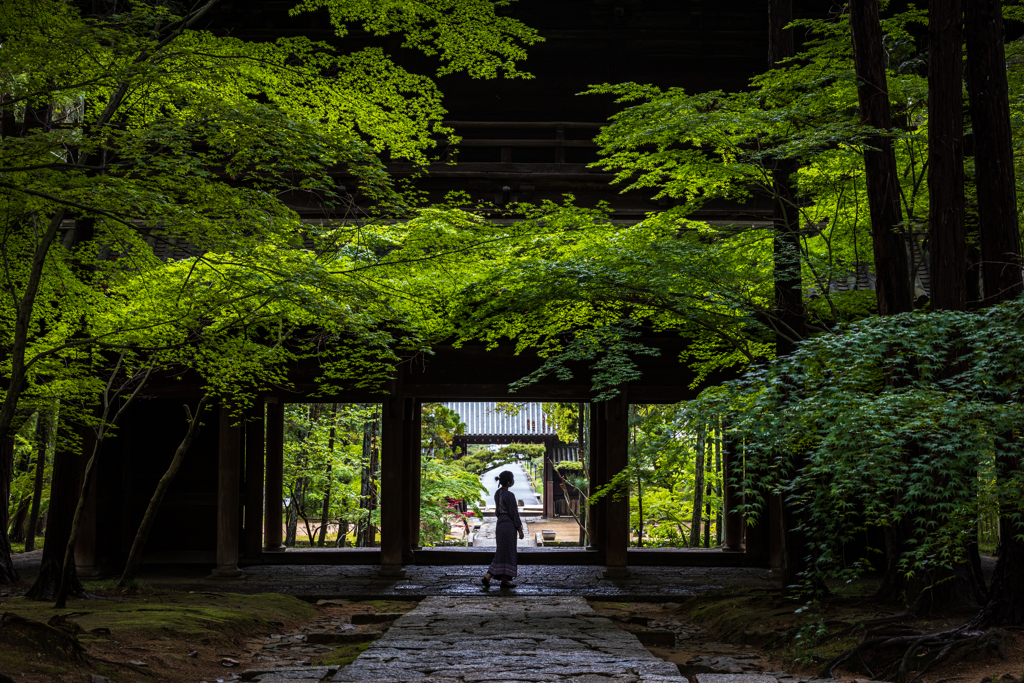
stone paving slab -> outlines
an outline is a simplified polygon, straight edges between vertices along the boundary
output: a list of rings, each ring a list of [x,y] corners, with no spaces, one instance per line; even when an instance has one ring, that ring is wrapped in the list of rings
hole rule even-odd
[[[767,675],[741,674],[726,674],[704,673],[698,673],[696,676],[697,683],[778,683],[775,677]]]
[[[478,581],[487,567],[475,565],[404,566],[406,577],[385,579],[378,576],[378,567],[371,565],[259,565],[243,567],[243,576],[231,579],[209,578],[210,565],[144,565],[139,578],[156,589],[218,591],[246,593],[277,592],[311,600],[336,598],[356,600],[379,599],[419,600],[429,596],[479,596],[485,593]],[[723,588],[771,589],[779,587],[778,579],[771,579],[765,569],[748,567],[630,567],[627,579],[605,579],[603,566],[583,565],[520,565],[515,594],[521,596],[578,596],[599,600],[622,601],[670,601],[677,597],[697,595]],[[43,553],[39,551],[14,555],[13,561],[24,582],[31,583],[37,574]]]
[[[245,567],[243,577],[230,580],[217,580],[162,573],[156,568],[146,571],[139,578],[154,587],[183,590],[215,590],[246,593],[276,592],[310,598],[418,600],[430,596],[474,597],[486,594],[479,581],[487,567],[468,565],[436,566],[405,566],[406,577],[396,579],[380,578],[374,566],[332,566],[265,565]],[[605,579],[603,566],[553,566],[520,564],[514,595],[551,597],[574,596],[615,601],[658,601],[702,594],[712,590],[736,587],[769,589],[778,587],[778,582],[769,578],[765,569],[737,567],[630,567],[627,579]]]
[[[429,597],[414,610],[396,621],[391,629],[348,666],[337,673],[331,680],[340,683],[363,681],[406,683],[495,683],[569,681],[576,683],[653,683],[657,681],[683,682],[676,665],[660,660],[643,648],[634,634],[619,629],[609,620],[596,614],[583,598],[575,597],[554,597],[542,601],[534,598],[492,596],[488,597]]]

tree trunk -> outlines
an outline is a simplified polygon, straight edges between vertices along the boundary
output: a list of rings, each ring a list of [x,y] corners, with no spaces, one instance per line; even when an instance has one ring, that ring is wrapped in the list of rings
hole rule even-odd
[[[715,487],[715,492],[719,500],[715,517],[716,541],[716,546],[722,546],[723,542],[723,509],[724,499],[722,487],[723,481],[722,458],[721,459],[722,440],[723,436],[720,427],[716,426],[714,430],[714,470],[717,475],[717,481]]]
[[[643,523],[642,482],[638,477],[637,483],[638,505],[638,530],[637,547],[643,547],[643,539],[644,527]]]
[[[928,129],[928,188],[930,203],[929,253],[930,257],[931,301],[933,309],[961,311],[966,309],[966,234],[964,200],[962,78],[962,13],[960,0],[929,0]]]
[[[158,511],[169,487],[173,481],[188,450],[201,429],[201,418],[209,401],[209,397],[205,396],[199,401],[194,416],[189,412],[187,404],[185,408],[189,418],[189,429],[178,447],[167,470],[160,480],[149,503],[130,550],[127,562],[117,587],[125,587],[137,574],[148,537]]]
[[[360,497],[360,505],[366,511],[367,517],[359,526],[357,545],[361,547],[373,547],[376,543],[376,528],[370,520],[370,515],[377,509],[377,492],[375,483],[377,478],[378,462],[377,439],[379,415],[375,407],[373,418],[364,424],[363,435],[363,467],[361,476]]]
[[[586,477],[584,494],[589,498],[590,493],[589,478],[590,467],[589,462],[589,453],[587,445],[586,436],[589,432],[589,408],[587,403],[578,403],[577,438],[579,460],[583,466],[582,472]],[[589,545],[591,518],[587,504],[581,502],[580,511],[581,526],[579,536],[579,545],[582,549]],[[545,471],[542,467],[541,472]]]
[[[124,356],[123,351],[111,372],[107,385],[103,393],[103,408],[100,417],[100,427],[95,431],[91,453],[84,467],[81,489],[78,495],[61,570],[61,580],[55,600],[55,609],[65,609],[67,597],[73,594],[77,580],[77,573],[74,556],[74,547],[99,454],[106,437],[117,424],[146,384],[153,368],[147,369],[141,377],[137,375],[129,375],[122,386],[113,390]],[[121,392],[132,383],[136,383],[135,388],[110,418],[110,410],[120,400]]]
[[[10,543],[24,543],[26,538],[25,531],[26,521],[31,502],[30,498],[26,497],[20,501],[10,522],[8,539]]]
[[[792,159],[779,159],[772,172],[773,184],[774,263],[777,356],[787,355],[795,349],[795,343],[804,337],[804,310],[802,296],[801,264],[799,238],[799,219],[793,184],[798,165]],[[792,0],[769,0],[769,68],[774,68],[781,62],[795,55],[793,31],[784,27],[792,21]]]
[[[913,310],[913,291],[907,259],[906,243],[899,230],[902,220],[901,195],[896,158],[891,139],[885,135],[875,135],[867,143],[875,149],[865,151],[864,156],[868,201],[871,219],[877,307],[879,315],[889,315]],[[892,125],[877,0],[851,0],[849,4],[850,23],[853,42],[861,120],[863,124],[884,131],[891,131]]]
[[[700,547],[701,520],[703,511],[704,477],[704,463],[705,455],[704,428],[700,427],[697,433],[697,439],[695,452],[694,493],[693,505],[689,543],[689,547]]]
[[[50,411],[40,411],[37,422],[36,433],[36,452],[34,482],[31,508],[25,530],[25,552],[35,550],[35,537],[38,532],[40,509],[45,479],[45,468],[48,457],[50,443],[53,437],[55,414]]]
[[[10,485],[12,480],[14,459],[15,443],[13,435],[0,438],[0,584],[16,584],[20,578],[13,564],[12,556],[8,532],[9,525],[8,514],[8,501],[10,497]]]
[[[347,547],[347,534],[349,529],[347,520],[342,517],[339,517],[338,524],[338,534],[335,543],[335,547],[339,547],[342,548]]]
[[[710,481],[706,484],[705,496],[704,535],[704,548],[710,548],[711,516],[711,508],[709,500],[710,500],[712,489]]]
[[[965,7],[965,19],[967,54],[967,80],[975,150],[974,154],[984,280],[984,306],[992,305],[1018,296],[1022,292],[1021,253],[1009,111],[1001,0],[970,0]]]
[[[81,484],[82,464],[82,451],[68,442],[68,437],[58,438],[51,478],[50,502],[48,512],[40,573],[25,596],[31,600],[51,600],[55,598],[60,587],[62,563],[70,534],[77,499]],[[77,576],[77,572],[73,571],[71,576],[70,595],[81,596],[86,593]],[[77,429],[86,443],[91,436],[91,430],[79,425]]]
[[[328,463],[327,470],[327,483],[325,491],[321,513],[321,521],[318,541],[317,546],[324,547],[326,540],[327,528],[330,518],[330,501],[332,486],[332,465]],[[329,434],[328,449],[329,453],[333,455],[336,432],[337,415],[338,403],[332,403],[332,422]]]
[[[1017,211],[1001,4],[1000,0],[971,0],[965,7],[967,59],[967,82],[975,146],[975,166],[984,287],[983,305],[990,306],[1016,297],[1022,292],[1020,238]],[[989,593],[989,600],[978,619],[983,627],[997,625],[1024,625],[1024,542],[1016,538],[1024,533],[1024,527],[1006,513],[1000,516],[998,560]],[[997,454],[1000,478],[1006,478],[1023,466],[1018,456],[1004,451]],[[1003,434],[1006,449],[1013,441],[1013,434]]]

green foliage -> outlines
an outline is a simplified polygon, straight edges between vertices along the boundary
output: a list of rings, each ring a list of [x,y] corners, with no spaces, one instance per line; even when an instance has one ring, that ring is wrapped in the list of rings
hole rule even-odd
[[[452,530],[454,520],[463,526],[463,532],[468,533],[470,525],[469,517],[479,518],[482,514],[478,504],[486,492],[477,475],[463,469],[455,463],[435,458],[423,459],[421,478],[421,543],[430,544],[442,542]],[[459,512],[456,504],[462,500],[470,508],[465,515]]]
[[[438,449],[442,449],[442,453],[446,452],[450,454],[453,438],[456,436],[465,434],[466,424],[462,422],[458,413],[442,404],[430,403],[423,403],[421,409],[421,448],[431,458],[438,457]]]
[[[315,542],[320,525],[324,497],[329,495],[328,523],[341,519],[351,524],[365,520],[369,512],[360,506],[360,483],[365,463],[362,446],[364,424],[375,419],[375,409],[358,404],[286,404],[284,489],[286,497],[291,499],[299,517],[313,533]]]
[[[907,523],[914,532],[903,550],[903,568],[909,573],[926,572],[961,561],[966,544],[962,540],[976,533],[979,517],[996,506],[1012,518],[1020,517],[1024,475],[1011,467],[1001,472],[998,488],[991,485],[994,463],[1012,461],[1022,455],[1017,434],[1024,410],[1020,394],[1024,300],[1016,300],[978,312],[923,312],[863,320],[833,334],[808,340],[793,355],[752,371],[742,378],[706,392],[685,411],[691,420],[726,419],[731,441],[744,444],[747,514],[763,516],[768,493],[777,492],[806,517],[805,529],[811,539],[810,578],[851,577],[868,569],[863,561],[850,566],[842,561],[841,548],[867,525],[889,527]]]
[[[544,455],[545,449],[544,444],[528,444],[512,443],[494,451],[487,449],[482,449],[458,459],[457,464],[465,470],[478,476],[488,471],[509,463],[515,463],[535,459]]]
[[[437,228],[445,221],[463,227],[476,220],[457,211],[414,212],[415,200],[394,190],[378,155],[424,163],[443,129],[440,96],[430,78],[404,70],[377,48],[349,52],[301,37],[251,43],[194,29],[216,0],[199,3],[183,17],[158,2],[135,2],[118,12],[85,17],[71,0],[4,1],[0,3],[0,31],[5,37],[0,63],[0,106],[4,127],[0,148],[0,229],[4,230],[3,287],[25,306],[30,323],[26,339],[15,338],[16,305],[0,309],[1,370],[27,363],[25,395],[5,394],[0,431],[8,432],[16,403],[23,413],[58,396],[86,420],[112,364],[99,350],[126,352],[122,371],[131,376],[156,367],[196,370],[208,390],[240,408],[263,389],[287,384],[285,364],[310,358],[322,368],[318,383],[325,393],[343,384],[381,388],[401,349],[422,350],[426,338],[442,329],[433,310],[391,300],[392,286],[410,278],[404,264],[448,256]],[[525,75],[515,68],[537,36],[514,19],[496,16],[492,2],[468,3],[306,2],[294,11],[325,8],[340,32],[351,22],[377,34],[396,33],[409,45],[442,58],[442,73],[466,69],[472,76]],[[379,217],[411,217],[404,225],[352,212],[352,191],[374,201]],[[304,220],[291,208],[306,201],[325,210],[321,224]],[[358,187],[340,188],[330,174],[341,167],[356,177]],[[60,227],[65,220],[77,225],[73,238]],[[168,258],[157,258],[153,246],[168,249]]]

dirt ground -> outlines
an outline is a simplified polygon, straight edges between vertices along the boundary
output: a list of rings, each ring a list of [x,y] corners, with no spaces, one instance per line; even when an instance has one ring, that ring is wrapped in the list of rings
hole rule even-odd
[[[795,683],[819,678],[823,665],[859,642],[859,637],[835,637],[848,625],[881,615],[876,607],[864,603],[830,608],[823,614],[794,613],[800,605],[772,596],[747,593],[721,594],[682,600],[678,603],[629,603],[591,602],[596,611],[610,618],[621,628],[636,633],[644,643],[644,632],[672,632],[675,636],[673,645],[656,644],[644,646],[659,658],[676,663],[692,683],[697,672],[737,673],[778,673],[785,683]],[[1024,679],[1024,631],[1007,629],[1003,635],[1005,660],[992,650],[967,655],[968,648],[946,661],[926,670],[918,680],[933,683],[958,680],[970,683],[1016,683]],[[897,622],[894,626],[915,628],[925,632],[939,632],[959,626],[967,619],[960,617]],[[855,662],[856,668],[837,667],[832,675],[839,681],[863,681],[872,676]],[[887,650],[886,656],[867,660],[878,670],[895,656],[896,652]],[[801,632],[802,627],[815,622],[826,624],[826,633]],[[938,653],[925,651],[915,659],[922,665]]]
[[[351,625],[353,614],[392,615],[412,610],[416,603],[404,601],[333,601],[314,606],[292,597],[276,594],[243,595],[218,593],[181,593],[158,591],[125,592],[96,590],[96,599],[70,601],[66,610],[53,610],[51,603],[36,603],[20,598],[0,598],[0,671],[19,683],[82,682],[90,674],[107,677],[114,683],[161,681],[173,683],[226,680],[246,668],[309,663],[345,664],[355,658],[370,642],[380,636],[392,622]],[[312,644],[307,633],[336,629],[343,631],[351,643]]]
[[[0,596],[0,671],[19,683],[82,682],[88,673],[110,678],[113,683],[227,681],[246,668],[349,663],[388,628],[397,616],[414,608],[416,603],[408,600],[322,600],[315,605],[281,594],[245,595],[205,592],[103,590],[93,586],[96,599],[71,601],[66,610],[53,610],[51,603],[34,603],[20,597]],[[798,611],[802,604],[781,598],[774,590],[739,589],[681,598],[676,602],[591,602],[594,609],[625,630],[634,632],[654,655],[678,665],[692,683],[699,672],[772,673],[783,683],[819,682],[824,664],[859,641],[842,632],[862,620],[883,616],[876,605],[847,599],[813,613]],[[1024,676],[1024,630],[1006,630],[1003,634],[1004,660],[992,651],[957,656],[923,673],[920,682],[1019,683]],[[965,617],[904,621],[893,625],[931,633],[961,625]],[[835,678],[848,683],[872,677],[859,663],[856,668],[837,668]],[[911,667],[914,671],[936,654],[924,651]],[[864,661],[878,672],[885,661],[876,655]]]

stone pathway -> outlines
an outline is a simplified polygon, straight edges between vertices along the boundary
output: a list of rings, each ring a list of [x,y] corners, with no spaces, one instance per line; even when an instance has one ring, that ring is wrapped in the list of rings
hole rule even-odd
[[[684,683],[676,665],[660,660],[643,648],[635,635],[617,628],[611,621],[596,614],[583,598],[559,597],[546,600],[499,596],[454,599],[443,597],[428,598],[414,610],[398,619],[390,630],[348,666],[338,671],[328,668],[249,670],[242,679],[268,682],[273,680],[398,683],[497,683],[563,681],[578,683],[654,683],[662,681]]]
[[[510,489],[517,499],[523,502],[525,507],[535,507],[543,505],[541,501],[534,490],[529,478],[521,464],[517,463],[509,463],[486,472],[480,476],[481,483],[488,490],[481,503],[482,507],[494,508],[494,496],[499,484],[495,479],[502,471],[507,470],[512,472],[516,482]]]
[[[474,532],[472,539],[472,548],[496,548],[496,535],[497,520],[493,517],[486,517],[481,520],[481,528]],[[523,524],[524,539],[517,539],[517,548],[536,547],[536,542],[529,530],[531,524],[539,524],[539,517],[528,517],[522,516],[521,520]]]

